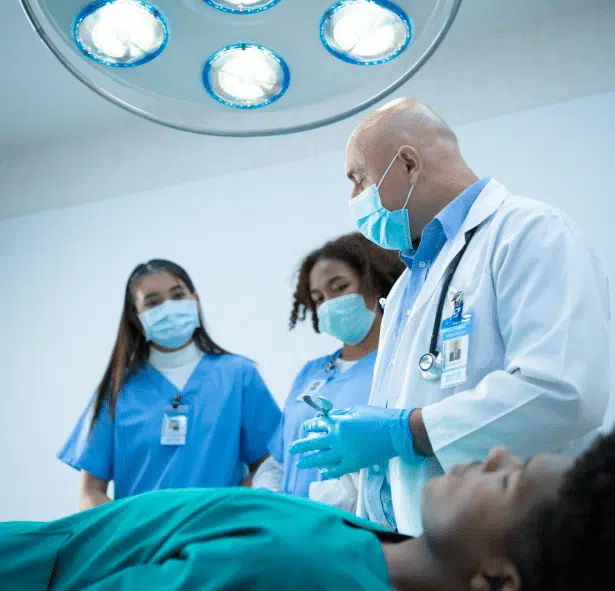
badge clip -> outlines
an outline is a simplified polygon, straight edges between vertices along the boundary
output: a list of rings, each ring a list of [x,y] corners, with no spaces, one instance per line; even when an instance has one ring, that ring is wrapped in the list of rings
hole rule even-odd
[[[464,292],[459,290],[451,299],[451,303],[453,307],[453,313],[450,319],[454,322],[460,322],[463,312],[463,298]]]

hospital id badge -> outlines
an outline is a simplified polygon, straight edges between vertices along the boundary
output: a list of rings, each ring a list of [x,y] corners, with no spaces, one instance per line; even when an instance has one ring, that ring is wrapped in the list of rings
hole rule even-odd
[[[173,414],[165,412],[163,416],[161,439],[161,445],[185,445],[187,433],[187,425],[188,419],[187,415],[181,414]]]
[[[467,379],[467,366],[472,318],[472,314],[464,314],[456,318],[455,316],[445,319],[442,323],[441,331],[442,339],[442,371],[440,387],[446,388],[458,385],[464,383]]]
[[[303,395],[313,395],[320,391],[325,384],[327,383],[327,379],[316,379],[311,382],[306,390],[305,390],[299,395],[296,398],[297,401],[303,402]]]

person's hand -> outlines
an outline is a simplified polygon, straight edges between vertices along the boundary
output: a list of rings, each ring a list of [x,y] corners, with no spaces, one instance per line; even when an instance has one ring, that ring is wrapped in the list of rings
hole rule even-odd
[[[372,406],[360,406],[351,408],[331,411],[326,417],[319,413],[315,418],[304,422],[304,429],[309,437],[293,442],[289,447],[289,453],[294,454],[310,452],[298,461],[297,467],[301,469],[320,468],[323,480],[337,478],[345,474],[355,472],[363,468],[386,461],[395,456],[401,456],[407,459],[413,457],[413,443],[408,421],[412,410],[388,409]]]

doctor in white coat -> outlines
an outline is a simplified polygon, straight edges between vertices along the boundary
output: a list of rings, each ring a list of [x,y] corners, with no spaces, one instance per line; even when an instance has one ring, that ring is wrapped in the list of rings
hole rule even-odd
[[[479,179],[462,159],[455,134],[441,118],[420,101],[402,98],[372,114],[354,131],[347,148],[347,173],[354,186],[350,207],[360,231],[382,247],[397,250],[408,267],[387,298],[369,405],[331,411],[304,424],[308,436],[290,446],[293,453],[309,452],[298,461],[299,467],[319,467],[325,479],[361,469],[358,514],[403,533],[417,536],[423,531],[420,516],[421,489],[433,476],[461,470],[454,465],[484,460],[490,448],[501,444],[523,459],[540,452],[579,452],[602,423],[609,396],[608,283],[601,266],[575,224],[561,212],[548,205],[513,195],[495,179]],[[494,486],[509,487],[508,479],[494,477]]]

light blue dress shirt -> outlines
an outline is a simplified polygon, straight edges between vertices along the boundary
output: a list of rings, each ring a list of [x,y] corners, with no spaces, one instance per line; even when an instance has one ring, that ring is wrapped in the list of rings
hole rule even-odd
[[[435,217],[423,230],[420,243],[417,248],[400,252],[400,257],[411,272],[410,278],[407,284],[399,307],[400,313],[392,322],[393,340],[400,334],[409,316],[404,312],[412,308],[425,282],[431,266],[447,241],[451,239],[457,234],[476,199],[491,179],[487,177],[478,181],[466,189]],[[386,527],[396,529],[388,472],[380,466],[369,467],[365,488],[364,499],[367,515],[370,520]]]

